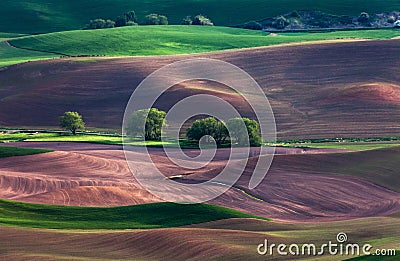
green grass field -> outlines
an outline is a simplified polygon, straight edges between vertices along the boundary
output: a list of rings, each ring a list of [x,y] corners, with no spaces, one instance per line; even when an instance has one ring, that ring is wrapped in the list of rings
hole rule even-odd
[[[234,218],[257,218],[257,217],[234,210],[218,206],[206,204],[187,204],[165,203],[158,203],[119,207],[99,208],[101,207],[71,207],[22,203],[4,200],[0,200],[0,225],[39,228],[64,229],[138,229],[161,228],[173,227],[206,222],[223,219]]]
[[[371,150],[387,148],[393,147],[400,146],[400,141],[395,141],[391,142],[345,142],[341,143],[337,142],[333,143],[328,142],[324,143],[303,143],[285,144],[286,146],[295,147],[319,148],[338,149],[345,149],[357,151]]]
[[[39,154],[49,152],[51,152],[51,150],[38,149],[24,148],[12,147],[0,146],[0,158],[10,157],[15,156],[21,156]]]
[[[340,14],[357,15],[364,11],[372,13],[377,13],[387,11],[400,10],[400,2],[396,0],[371,0],[367,1],[359,0],[327,0],[323,1],[301,0],[246,0],[242,1],[236,0],[188,0],[172,1],[156,0],[152,1],[126,0],[101,0],[97,1],[85,0],[72,0],[68,1],[60,0],[45,1],[41,0],[20,1],[4,0],[0,2],[0,31],[9,32],[40,33],[78,29],[82,28],[90,19],[101,18],[113,19],[126,11],[135,10],[140,20],[146,15],[154,12],[167,15],[171,24],[179,24],[184,16],[191,15],[204,14],[209,16],[216,25],[232,25],[282,14],[295,10],[318,10],[333,14]]]
[[[0,32],[0,41],[8,40],[13,38],[25,36],[24,34],[10,33],[6,33]]]
[[[129,27],[86,31],[82,30],[53,33],[43,35],[31,36],[10,40],[11,45],[21,48],[29,48],[37,51],[58,53],[72,56],[87,55],[116,56],[166,55],[205,52],[230,49],[263,46],[297,42],[326,40],[350,38],[381,39],[389,39],[400,35],[400,30],[391,29],[383,30],[341,31],[318,33],[290,33],[266,38],[267,33],[256,31],[223,27],[177,26],[135,26]]]
[[[31,61],[53,58],[58,56],[52,54],[40,52],[25,50],[8,46],[5,42],[0,40],[0,68],[15,64]]]

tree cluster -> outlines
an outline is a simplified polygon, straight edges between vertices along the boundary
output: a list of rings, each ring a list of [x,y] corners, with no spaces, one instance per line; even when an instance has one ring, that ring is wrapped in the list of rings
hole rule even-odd
[[[259,124],[254,120],[246,118],[236,118],[230,119],[225,123],[216,119],[213,117],[209,117],[201,120],[196,120],[187,131],[186,135],[189,140],[199,141],[204,136],[209,136],[213,138],[218,145],[220,145],[230,137],[231,142],[236,142],[240,146],[260,146],[262,141],[259,132],[260,134]]]
[[[210,19],[203,15],[196,15],[196,16],[192,18],[191,16],[185,16],[187,17],[183,18],[182,23],[184,25],[196,25],[209,26],[213,26],[214,24]]]
[[[135,11],[129,11],[118,17],[114,21],[109,19],[102,19],[100,18],[92,20],[83,28],[85,29],[100,29],[117,27],[130,26],[135,26],[139,24]],[[168,19],[166,16],[153,13],[146,16],[143,24],[148,25],[168,25]]]
[[[166,16],[153,13],[148,15],[145,18],[145,23],[148,25],[168,25],[168,20]]]

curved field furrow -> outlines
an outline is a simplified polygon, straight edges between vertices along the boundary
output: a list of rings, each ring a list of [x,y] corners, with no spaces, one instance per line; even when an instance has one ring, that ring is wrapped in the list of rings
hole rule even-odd
[[[278,151],[281,155],[277,156],[266,178],[257,188],[250,190],[247,187],[257,158],[250,159],[244,173],[235,186],[219,197],[209,202],[252,214],[282,220],[289,220],[298,222],[343,220],[357,218],[387,215],[400,210],[400,193],[396,192],[375,184],[376,178],[369,176],[363,179],[349,169],[344,169],[338,173],[332,172],[330,168],[344,157],[350,157],[352,164],[356,163],[361,166],[366,158],[373,159],[377,156],[387,159],[386,168],[378,168],[376,172],[393,179],[396,172],[390,167],[397,162],[395,158],[389,158],[398,148],[389,149],[380,151],[341,153],[334,149],[332,154],[316,154],[317,150],[287,149],[279,147]],[[60,144],[50,143],[21,143],[19,146],[57,148],[65,150],[44,154],[0,159],[0,197],[28,202],[84,206],[116,206],[156,202],[161,201],[145,190],[138,184],[129,170],[120,146],[73,143]],[[206,167],[192,172],[182,182],[195,182],[207,180],[216,175],[225,165],[229,150],[223,149],[218,151],[217,160]],[[161,149],[151,149],[152,159],[161,172],[167,175],[180,175],[186,170],[172,165]],[[143,150],[129,152],[134,162],[134,171],[144,173],[151,171],[150,162],[144,162]],[[311,164],[318,161],[328,163],[325,165]],[[307,164],[308,168],[299,168],[300,164]]]
[[[264,182],[254,189],[245,191],[260,200],[254,199],[247,196],[242,192],[237,190],[231,190],[227,193],[211,202],[219,205],[228,206],[246,212],[250,212],[255,215],[266,216],[274,219],[308,221],[321,221],[340,220],[344,219],[387,215],[400,210],[400,194],[383,188],[359,179],[344,176],[330,177],[326,175],[299,173],[288,173],[271,171]],[[245,184],[247,180],[242,182]]]
[[[140,231],[110,232],[104,233],[77,233],[71,232],[65,233],[61,231],[56,232],[2,227],[1,231],[0,240],[4,240],[1,235],[6,235],[10,241],[6,250],[0,254],[2,258],[6,256],[22,260],[28,257],[40,260],[46,260],[46,255],[59,258],[63,257],[68,260],[77,255],[88,260],[92,258],[100,258],[106,260],[124,259],[157,260],[197,260],[212,259],[224,257],[228,258],[234,256],[238,259],[243,255],[258,257],[253,247],[263,240],[265,235],[260,233],[226,230],[190,228],[168,229],[159,229]],[[29,248],[29,254],[24,251]],[[279,237],[269,237],[275,239]]]
[[[20,201],[31,202],[45,204],[49,204],[71,206],[115,206],[130,205],[150,203],[160,202],[161,200],[148,192],[131,184],[120,184],[116,183],[111,186],[94,184],[91,186],[80,185],[69,189],[59,189],[44,193],[38,194],[34,194],[29,196],[16,198]]]

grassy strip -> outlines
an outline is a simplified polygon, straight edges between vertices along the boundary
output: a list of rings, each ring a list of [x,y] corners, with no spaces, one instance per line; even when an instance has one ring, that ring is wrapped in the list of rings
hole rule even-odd
[[[234,218],[260,218],[255,216],[247,214],[234,210],[218,206],[206,204],[190,204],[160,203],[148,204],[120,207],[103,208],[97,207],[71,207],[33,204],[16,202],[5,200],[0,200],[0,225],[15,226],[38,228],[61,229],[133,229],[166,228],[206,222],[223,219]]]
[[[8,134],[0,133],[0,142],[21,142],[25,141],[36,142],[83,142],[103,144],[114,145],[123,145],[123,139],[121,136],[113,135],[82,134],[73,135],[54,133],[36,133],[21,132],[17,133]],[[167,147],[178,148],[179,146],[183,148],[198,149],[198,143],[184,140],[177,141],[173,140],[161,141],[148,141],[144,142],[138,139],[132,139],[126,138],[124,141],[126,145],[137,146],[160,147],[166,146]]]
[[[131,26],[129,27],[83,31],[70,31],[18,38],[10,41],[13,46],[45,52],[60,53],[71,56],[127,56],[150,55],[166,55],[195,53],[240,48],[275,45],[279,44],[312,41],[352,38],[375,39],[389,39],[400,35],[400,30],[393,29],[381,30],[341,31],[314,33],[287,33],[280,35],[267,37],[265,32],[233,28],[219,27],[184,26]]]
[[[6,33],[0,32],[0,41],[4,41],[7,40],[14,38],[25,36],[24,34],[8,33]]]
[[[389,148],[393,147],[400,146],[400,141],[395,141],[391,142],[353,142],[337,143],[339,142],[333,143],[289,143],[284,145],[284,146],[293,147],[310,148],[325,149],[344,149],[358,151],[362,151],[380,149]]]
[[[288,147],[315,148],[348,149],[348,150],[361,151],[388,148],[400,146],[400,141],[399,137],[392,137],[390,138],[376,138],[354,139],[345,139],[333,142],[333,139],[323,140],[315,140],[301,141],[297,140],[289,141],[279,141],[275,144],[266,144],[272,146],[274,145]],[[40,132],[36,133],[21,132],[9,134],[3,133],[0,132],[0,142],[21,142],[25,141],[40,142],[83,142],[103,144],[114,145],[123,145],[122,137],[117,135],[78,134],[74,136],[65,134]],[[164,147],[178,147],[192,149],[198,149],[198,143],[185,140],[176,141],[172,140],[164,141],[148,141],[144,142],[139,140],[125,139],[125,144],[135,146]],[[229,147],[229,143],[225,145]]]
[[[44,153],[51,152],[51,150],[38,149],[24,148],[12,147],[0,146],[0,158],[10,157],[15,156],[19,156],[32,155]]]

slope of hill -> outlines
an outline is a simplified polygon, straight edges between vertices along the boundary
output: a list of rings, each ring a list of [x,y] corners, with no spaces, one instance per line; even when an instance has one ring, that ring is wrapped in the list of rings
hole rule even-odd
[[[88,0],[72,0],[68,1],[60,0],[45,1],[41,0],[20,1],[4,0],[0,2],[0,31],[9,32],[39,33],[78,29],[82,28],[89,20],[102,17],[113,19],[126,11],[135,10],[141,20],[149,13],[160,13],[168,16],[170,23],[179,24],[186,15],[206,14],[218,25],[233,25],[286,13],[295,10],[312,9],[334,14],[347,14],[356,15],[364,11],[373,13],[394,11],[400,9],[400,3],[396,0],[372,0],[368,1],[358,0],[327,0],[323,1],[301,0],[248,0],[244,1],[234,0],[203,0],[199,1],[193,0],[168,1],[158,0],[154,1],[124,0],[113,1],[109,0],[94,1]]]
[[[256,189],[247,189],[257,158],[251,158],[245,171],[235,186],[209,203],[234,209],[253,215],[279,220],[305,222],[343,220],[392,214],[400,210],[400,198],[398,177],[397,165],[400,148],[396,148],[364,152],[352,152],[312,154],[317,152],[288,148],[280,148],[281,153],[287,153],[291,155],[277,155],[267,176]],[[46,143],[21,143],[17,146],[55,149],[55,152],[30,156],[0,159],[0,197],[18,201],[73,206],[117,206],[160,202],[160,199],[146,191],[134,178],[128,167],[121,146],[80,143],[66,143],[48,142]],[[148,173],[150,166],[154,163],[160,172],[168,176],[187,173],[187,169],[171,163],[161,148],[148,148],[153,162],[145,161],[147,155],[141,148],[133,148],[129,153],[134,164],[136,173]],[[211,179],[225,166],[229,157],[229,150],[220,149],[213,161],[204,168],[192,171],[182,182],[197,182]],[[196,154],[196,150],[185,150],[188,155]],[[184,193],[179,187],[171,193]],[[361,166],[359,170],[353,168],[354,164]],[[341,169],[334,169],[343,162]],[[387,166],[382,170],[381,165]],[[362,175],[364,169],[366,174]]]
[[[58,117],[68,110],[80,111],[89,127],[120,128],[125,107],[134,89],[148,74],[165,65],[175,61],[192,57],[206,57],[220,59],[234,64],[244,69],[258,81],[270,100],[276,118],[279,139],[397,136],[400,131],[400,122],[399,105],[397,101],[400,85],[400,76],[397,69],[400,65],[400,45],[398,40],[370,41],[351,43],[321,44],[285,47],[261,48],[196,55],[124,58],[115,59],[101,58],[66,59],[36,62],[14,66],[0,72],[0,124],[4,126],[58,126]],[[165,94],[168,99],[162,99],[156,106],[167,111],[178,100],[194,93],[207,93],[219,87],[209,83],[205,91],[185,85],[175,87]],[[236,100],[232,97],[231,102],[239,106],[245,115],[251,116],[238,95]],[[223,92],[215,91],[215,95],[223,97]]]
[[[60,57],[58,56],[53,54],[35,51],[21,49],[10,46],[7,42],[3,41],[0,40],[0,68],[3,67],[11,65],[25,62],[30,61],[53,58],[54,57]]]
[[[222,219],[233,218],[257,218],[234,210],[207,204],[186,204],[164,203],[144,204],[140,205],[108,208],[68,207],[63,206],[41,205],[24,203],[2,200],[0,198],[0,206],[2,210],[0,216],[0,225],[43,228],[72,229],[130,229],[161,228],[172,227],[205,222]]]
[[[44,52],[48,52],[74,56],[86,55],[119,56],[155,55],[195,53],[229,49],[262,46],[295,42],[356,38],[369,39],[390,39],[400,35],[400,30],[393,29],[381,30],[349,31],[342,31],[319,33],[287,33],[266,38],[267,32],[221,27],[179,26],[131,26],[129,27],[84,31],[80,30],[55,33],[26,37],[10,40],[9,43],[16,47],[29,49]]]
[[[266,258],[276,260],[288,260],[288,255],[280,255],[275,251],[273,257],[259,255],[256,250],[258,244],[263,243],[265,239],[278,245],[282,243],[287,245],[295,243],[302,244],[310,242],[320,245],[324,244],[328,240],[335,240],[336,235],[340,232],[346,231],[352,242],[372,244],[376,248],[386,249],[397,248],[400,235],[399,218],[382,217],[362,219],[344,222],[332,222],[312,224],[287,224],[263,221],[254,219],[232,219],[200,224],[188,228],[112,231],[108,230],[94,231],[76,231],[33,229],[14,227],[0,227],[0,241],[5,243],[1,246],[0,259],[7,260],[74,260],[78,257],[87,260],[164,260],[168,261],[201,260],[266,260]],[[332,256],[325,250],[325,256],[319,256],[320,260],[332,260]],[[388,257],[381,260],[398,260],[398,257]],[[304,260],[308,256],[296,256],[297,260]],[[371,258],[366,260],[377,260],[375,255]],[[344,259],[351,256],[340,256]]]

